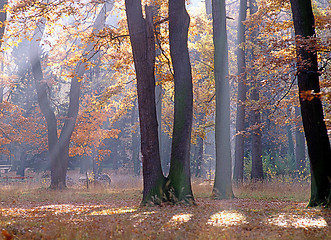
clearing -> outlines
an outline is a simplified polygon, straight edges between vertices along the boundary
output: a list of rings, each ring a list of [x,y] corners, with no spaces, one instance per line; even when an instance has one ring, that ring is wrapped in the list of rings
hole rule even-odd
[[[234,191],[237,198],[230,200],[214,200],[209,198],[212,186],[209,181],[193,180],[193,188],[197,206],[167,205],[148,207],[140,207],[142,179],[128,176],[129,175],[111,175],[112,181],[111,186],[91,187],[87,189],[83,186],[75,186],[64,191],[50,191],[44,185],[31,182],[17,183],[1,183],[0,202],[0,227],[2,231],[0,235],[3,239],[128,239],[301,239],[331,239],[331,210],[320,208],[306,208],[309,195],[309,183],[290,183],[282,182],[246,184],[234,187]]]

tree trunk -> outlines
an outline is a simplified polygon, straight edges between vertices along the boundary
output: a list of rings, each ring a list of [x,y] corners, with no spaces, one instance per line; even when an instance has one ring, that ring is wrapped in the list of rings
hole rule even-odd
[[[305,159],[306,158],[305,153],[305,141],[304,134],[301,130],[302,125],[302,121],[299,122],[301,123],[297,124],[297,125],[295,133],[295,154],[296,164],[297,176],[299,177],[305,175],[305,168],[306,164]],[[295,113],[298,118],[299,116],[301,120],[300,110],[298,107],[295,107]]]
[[[171,161],[169,175],[169,192],[172,201],[179,202],[194,203],[194,199],[191,187],[190,170],[190,155],[191,137],[193,110],[193,93],[191,68],[188,50],[188,31],[190,19],[185,7],[185,0],[169,0],[169,32],[170,52],[174,73],[175,92],[174,101],[174,119],[173,134],[171,154]]]
[[[321,101],[318,97],[314,97],[311,101],[305,99],[300,96],[301,111],[305,135],[307,143],[311,169],[311,196],[308,206],[312,207],[321,205],[330,206],[331,198],[331,155],[330,144],[324,120],[323,109]],[[316,93],[320,92],[318,68],[316,47],[316,42],[310,38],[315,36],[314,21],[314,17],[310,0],[290,0],[291,4],[296,37],[297,59],[298,82],[299,90],[299,94],[309,91]]]
[[[139,155],[140,151],[139,142],[139,130],[138,127],[134,133],[132,133],[132,158],[134,169],[134,174],[137,176],[141,175],[140,174],[140,166]],[[133,127],[138,121],[137,117],[138,113],[137,108],[137,104],[135,100],[134,105],[132,111],[132,119],[131,126]]]
[[[153,13],[151,7],[146,6],[146,19],[143,18],[141,0],[126,0],[125,2],[127,19],[131,43],[137,80],[138,103],[139,109],[141,140],[141,149],[143,160],[143,177],[144,181],[143,198],[142,204],[150,202],[157,204],[161,202],[163,198],[163,188],[165,183],[165,179],[162,172],[159,150],[158,127],[155,100],[155,78],[154,74],[155,54],[155,47],[153,27]]]
[[[251,179],[256,180],[263,180],[264,176],[263,177],[262,154],[262,142],[261,119],[261,115],[259,105],[258,107],[259,101],[259,83],[257,82],[255,70],[253,69],[251,73],[251,80],[252,84],[251,99],[255,105],[253,109],[250,114],[251,125],[255,126],[252,132],[252,164]],[[251,15],[256,13],[258,9],[257,4],[255,0],[250,0],[250,13]],[[251,36],[253,42],[257,35],[257,30],[254,30]],[[253,65],[255,59],[254,52],[254,48],[251,53],[251,60]]]
[[[195,177],[202,177],[202,169],[203,161],[204,143],[203,138],[202,138],[199,136],[197,136],[197,141],[195,155],[196,162]]]
[[[57,121],[49,100],[47,89],[48,88],[47,83],[43,76],[40,59],[41,49],[39,44],[42,37],[45,25],[45,21],[36,28],[33,40],[31,41],[30,50],[30,61],[32,66],[32,70],[36,85],[38,100],[41,110],[46,120],[48,132],[48,143],[49,155],[51,166],[51,182],[50,189],[62,189],[66,187],[66,178],[69,156],[69,145],[71,136],[74,129],[79,108],[80,87],[81,83],[79,80],[83,77],[87,64],[82,60],[78,62],[75,70],[76,76],[72,78],[69,95],[69,106],[66,119],[64,122],[60,136],[58,138],[57,129]],[[97,17],[93,26],[93,32],[98,32],[103,28],[107,11],[112,9],[114,2],[109,3],[105,3],[98,16]],[[87,60],[95,54],[93,43],[90,43],[85,50],[83,56],[87,55]]]
[[[216,91],[216,107],[215,130],[216,160],[215,180],[213,190],[214,197],[218,199],[228,199],[234,197],[232,189],[232,165],[231,156],[230,133],[230,98],[228,72],[228,54],[226,22],[225,0],[213,0],[212,3],[213,29],[214,55],[214,68]]]
[[[169,173],[170,166],[171,152],[171,139],[167,133],[162,132],[161,138],[160,151],[161,156],[162,168],[164,174],[166,177]]]
[[[0,21],[2,24],[2,26],[0,28],[0,40],[4,39],[3,38],[3,35],[5,30],[5,26],[4,23],[6,20],[6,11],[0,11]],[[1,79],[0,84],[0,103],[4,102],[3,101],[3,93],[4,87]],[[2,10],[4,9],[4,5],[8,3],[7,2],[6,0],[0,0],[0,10]],[[2,45],[2,41],[0,41],[0,49]],[[1,63],[2,70],[3,72],[3,63]]]
[[[294,153],[294,145],[291,123],[289,122],[286,126],[287,135],[288,141],[288,147],[287,152],[288,162],[289,166],[295,166]],[[291,118],[291,111],[289,107],[287,109],[287,117],[290,118]]]
[[[210,21],[212,17],[212,0],[205,0],[205,6],[207,17]]]
[[[25,144],[22,144],[20,152],[20,166],[19,166],[17,174],[18,174],[22,177],[26,176],[25,175],[25,170],[27,154],[27,150]]]
[[[247,89],[246,84],[246,74],[245,51],[245,46],[244,48],[245,40],[245,27],[243,23],[246,19],[247,5],[247,0],[240,0],[238,25],[237,40],[238,47],[237,52],[238,81],[237,109],[236,120],[236,125],[235,148],[235,154],[234,177],[235,181],[242,182],[244,177],[243,173],[244,163],[244,143],[245,117],[245,111],[246,93]]]

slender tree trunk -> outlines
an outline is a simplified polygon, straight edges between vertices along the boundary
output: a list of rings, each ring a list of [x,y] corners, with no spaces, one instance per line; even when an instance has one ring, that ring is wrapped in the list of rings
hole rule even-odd
[[[306,164],[305,159],[306,158],[305,153],[305,141],[304,134],[301,130],[302,126],[302,122],[301,120],[299,124],[297,124],[297,125],[295,133],[295,153],[296,165],[296,169],[298,173],[298,177],[305,175],[305,168]],[[296,116],[301,118],[300,112],[300,108],[299,107],[295,107],[295,112]]]
[[[149,202],[156,204],[161,202],[163,197],[163,188],[165,183],[165,179],[162,172],[159,150],[158,127],[155,100],[155,78],[154,74],[155,54],[155,47],[153,27],[153,13],[151,7],[146,6],[146,19],[143,18],[141,0],[126,0],[125,2],[127,19],[131,43],[137,80],[138,103],[139,109],[140,126],[141,136],[141,149],[143,160],[143,176],[144,182],[143,199],[142,203],[145,204]]]
[[[171,161],[169,175],[169,183],[170,191],[173,195],[173,201],[180,202],[184,201],[190,204],[194,202],[194,199],[191,187],[190,172],[190,157],[191,135],[193,111],[193,92],[191,68],[188,50],[188,31],[190,19],[185,7],[185,0],[169,0],[169,29],[170,51],[174,73],[175,90],[174,103],[174,119],[173,134],[171,154]]]
[[[196,162],[195,177],[202,177],[202,171],[203,161],[204,143],[203,138],[202,138],[199,136],[197,136],[196,153]]]
[[[87,64],[83,61],[78,62],[75,70],[76,76],[72,78],[69,95],[69,106],[66,119],[64,122],[60,136],[58,138],[57,129],[57,121],[49,100],[47,89],[48,87],[46,81],[43,76],[40,59],[41,49],[39,44],[43,34],[45,23],[41,23],[37,28],[30,46],[30,60],[35,81],[39,105],[47,123],[48,135],[48,147],[51,166],[51,189],[62,189],[66,187],[66,178],[69,156],[69,145],[71,136],[74,129],[79,108],[80,87],[81,83],[79,79],[83,78]],[[106,17],[106,12],[112,9],[114,2],[105,3],[98,16],[97,17],[93,26],[93,32],[98,32],[103,28]],[[91,42],[84,51],[87,60],[95,54],[94,46]]]
[[[286,126],[287,135],[288,141],[288,147],[287,151],[288,163],[290,166],[295,166],[294,153],[294,145],[291,123],[289,122]],[[291,111],[289,107],[287,109],[287,115],[289,119],[291,115]]]
[[[159,146],[161,146],[160,151],[162,163],[162,167],[164,175],[167,176],[169,173],[170,166],[171,152],[171,139],[168,135],[167,133],[162,132],[161,139],[162,139],[161,142],[163,144]]]
[[[0,11],[0,21],[2,24],[2,26],[0,28],[0,40],[4,39],[3,38],[4,33],[5,29],[5,25],[4,24],[6,20],[6,11]],[[0,103],[4,102],[3,101],[3,91],[4,89],[2,79],[0,79]],[[4,5],[7,4],[7,0],[0,0],[0,10],[2,10],[4,9]],[[2,41],[0,41],[0,49],[2,45]],[[2,70],[3,72],[3,63],[1,63]]]
[[[26,176],[25,175],[25,170],[27,154],[27,150],[25,144],[22,144],[20,152],[20,165],[18,170],[18,174],[22,177]]]
[[[212,17],[212,0],[205,0],[205,8],[208,19],[211,19]]]
[[[214,197],[218,199],[228,199],[234,197],[232,189],[232,163],[231,156],[230,133],[230,98],[228,72],[228,51],[227,40],[226,21],[225,0],[212,0],[213,31],[214,51],[214,68],[216,91],[216,108],[215,131],[216,159],[216,163],[215,180],[213,190]]]
[[[312,207],[321,205],[330,206],[331,198],[331,155],[330,144],[324,120],[323,109],[321,101],[317,96],[310,101],[300,96],[301,111],[305,135],[307,143],[311,169],[311,196],[308,206]],[[290,0],[291,4],[296,37],[297,59],[298,82],[299,90],[299,94],[309,91],[314,91],[315,94],[320,92],[317,58],[316,43],[313,39],[315,35],[314,22],[314,17],[310,0]]]
[[[140,174],[140,166],[139,155],[140,151],[139,142],[139,129],[137,129],[135,133],[132,134],[132,159],[134,167],[134,174],[137,176],[141,175]],[[137,116],[138,111],[137,110],[137,104],[135,100],[134,105],[134,106],[132,110],[132,120],[131,125],[134,126],[134,124],[138,122]]]
[[[264,176],[263,177],[262,154],[262,141],[261,120],[261,116],[260,109],[258,105],[259,101],[259,83],[257,82],[256,75],[254,68],[251,73],[251,80],[252,84],[251,99],[255,104],[254,108],[250,114],[251,125],[255,125],[255,126],[252,132],[252,166],[251,179],[256,180],[263,180]],[[252,15],[256,13],[258,9],[257,4],[255,0],[250,0],[250,14]],[[253,42],[257,35],[257,30],[254,30],[251,36]],[[251,54],[251,60],[253,65],[255,59],[254,48]]]
[[[243,173],[244,163],[244,142],[245,138],[243,134],[245,129],[245,111],[246,93],[247,89],[246,84],[246,74],[245,51],[245,27],[243,23],[246,19],[247,5],[247,0],[240,0],[239,13],[238,25],[237,40],[238,45],[237,54],[238,80],[237,110],[236,121],[235,151],[234,179],[238,182],[242,182],[244,177]]]

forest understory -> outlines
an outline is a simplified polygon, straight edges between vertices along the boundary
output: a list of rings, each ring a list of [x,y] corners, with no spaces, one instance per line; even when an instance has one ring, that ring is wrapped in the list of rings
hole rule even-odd
[[[214,200],[210,198],[213,182],[200,179],[194,179],[192,184],[196,202],[194,206],[164,204],[160,206],[146,207],[140,207],[142,196],[142,178],[125,175],[119,175],[111,174],[112,181],[110,186],[91,186],[87,190],[85,185],[73,185],[65,191],[48,190],[47,183],[33,181],[20,183],[1,183],[2,191],[0,197],[0,226],[2,239],[170,239],[331,239],[331,210],[322,208],[307,208],[310,191],[309,183],[304,182],[298,183],[276,179],[272,181],[261,183],[245,183],[234,187],[234,191],[237,198],[230,200]]]

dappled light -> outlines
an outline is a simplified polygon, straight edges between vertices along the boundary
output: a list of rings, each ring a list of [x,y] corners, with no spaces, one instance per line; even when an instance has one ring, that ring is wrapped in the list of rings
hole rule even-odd
[[[106,240],[111,239],[242,240],[277,239],[306,240],[331,240],[331,54],[331,0],[66,0],[0,0],[0,240]]]
[[[131,208],[114,208],[110,209],[105,209],[98,211],[94,211],[89,214],[89,215],[93,216],[110,215],[117,214],[132,213],[136,211],[137,211],[137,209]]]
[[[304,229],[313,228],[324,228],[328,227],[328,225],[326,221],[323,217],[317,216],[316,217],[312,216],[302,216],[294,214],[280,214],[280,215],[272,217],[267,220],[269,224],[287,228],[291,227],[298,228],[306,228]]]
[[[245,223],[247,223],[246,221],[246,217],[242,214],[235,211],[225,211],[227,210],[220,212],[212,215],[208,221],[208,224],[213,226],[224,227],[228,227],[238,225]]]
[[[187,222],[190,220],[193,215],[194,214],[176,214],[178,215],[174,215],[171,219],[170,222],[178,223]]]
[[[307,203],[302,201],[294,202],[277,199],[269,200],[255,199],[254,193],[244,198],[238,198],[230,200],[216,200],[210,199],[210,188],[201,188],[199,181],[194,181],[193,185],[194,193],[198,196],[196,205],[191,207],[180,205],[164,204],[152,207],[141,207],[137,195],[141,194],[141,187],[136,185],[136,181],[131,181],[131,183],[120,188],[114,188],[110,190],[99,188],[86,190],[86,188],[70,189],[61,192],[44,189],[24,190],[24,198],[16,197],[22,194],[22,190],[16,186],[11,189],[4,189],[0,197],[1,206],[0,215],[0,227],[10,235],[14,234],[22,239],[34,239],[30,236],[44,236],[50,239],[108,239],[110,235],[117,239],[165,239],[171,236],[181,239],[217,239],[221,237],[228,239],[242,239],[241,236],[247,236],[246,239],[259,239],[258,235],[272,238],[275,234],[283,239],[288,239],[294,235],[301,239],[325,239],[330,238],[331,228],[327,224],[330,220],[331,212],[327,210],[305,208]],[[246,186],[240,187],[236,186],[236,191],[239,196],[241,192],[247,192]],[[121,182],[127,178],[129,183],[130,176],[121,176]],[[270,191],[277,191],[271,187]],[[115,180],[117,175],[112,175]],[[86,235],[90,238],[82,238]]]

